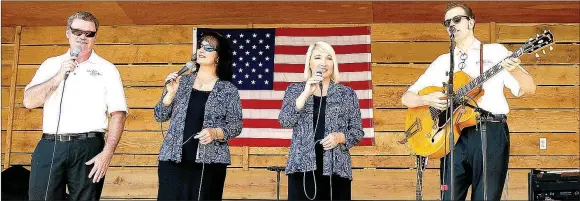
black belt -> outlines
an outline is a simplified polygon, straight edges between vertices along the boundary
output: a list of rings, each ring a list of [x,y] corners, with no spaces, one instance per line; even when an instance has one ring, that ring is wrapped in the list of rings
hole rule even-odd
[[[86,133],[82,133],[62,134],[56,134],[58,135],[53,134],[43,133],[42,138],[42,139],[49,140],[55,140],[55,137],[57,141],[70,141],[84,139],[98,137],[104,137],[105,133],[103,132],[88,132]]]
[[[488,115],[482,115],[480,121],[495,122],[501,122],[503,123],[507,122],[507,115],[503,114],[490,114]]]

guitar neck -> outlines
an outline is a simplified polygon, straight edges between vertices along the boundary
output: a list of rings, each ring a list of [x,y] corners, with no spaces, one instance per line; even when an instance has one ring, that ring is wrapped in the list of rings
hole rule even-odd
[[[492,67],[492,68],[484,72],[479,76],[470,81],[469,83],[459,89],[456,93],[459,96],[464,96],[468,94],[470,92],[477,87],[478,87],[491,78],[496,75],[503,70],[503,67],[501,66],[501,62]],[[511,55],[504,59],[516,58],[520,57],[523,53],[523,49],[519,47],[519,49],[511,54]]]
[[[416,195],[416,200],[422,200],[422,181],[423,173],[419,167],[417,170],[417,178]]]

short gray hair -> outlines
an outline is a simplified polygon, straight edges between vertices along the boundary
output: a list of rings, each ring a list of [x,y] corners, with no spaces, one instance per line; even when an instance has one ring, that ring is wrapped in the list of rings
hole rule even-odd
[[[68,17],[67,24],[67,30],[68,30],[75,19],[81,19],[81,20],[93,22],[95,26],[95,31],[98,31],[99,25],[99,23],[96,17],[92,14],[88,12],[84,11],[80,11]]]

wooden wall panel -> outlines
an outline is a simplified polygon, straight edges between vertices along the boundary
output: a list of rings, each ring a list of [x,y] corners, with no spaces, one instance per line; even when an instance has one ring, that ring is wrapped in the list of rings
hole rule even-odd
[[[12,66],[12,63],[14,59],[14,45],[12,44],[2,44],[1,47],[2,56],[1,61],[2,66]]]
[[[170,3],[160,2],[150,2],[146,3],[136,2],[117,2],[120,5],[136,24],[163,25],[186,24],[223,24],[274,23],[292,23],[296,24],[307,23],[370,23],[374,20],[372,12],[373,6],[373,2],[319,2],[315,3],[307,2],[174,2]],[[201,10],[210,10],[214,12],[198,12]]]
[[[571,23],[563,24],[534,24],[524,23],[520,24],[508,23],[498,23],[496,28],[497,30],[497,42],[503,43],[507,43],[512,42],[520,43],[527,40],[532,37],[536,34],[541,33],[545,30],[550,30],[554,35],[555,40],[560,43],[565,42],[580,42],[580,25]]]
[[[449,41],[449,37],[444,26],[439,23],[424,23],[420,24],[414,23],[393,23],[375,24],[377,23],[371,25],[371,29],[372,41],[388,42],[399,41],[412,41],[416,42],[429,41]],[[475,36],[483,42],[490,42],[490,29],[489,24],[483,24],[476,29]]]
[[[510,127],[510,131],[515,132],[576,132],[578,129],[578,110],[565,110],[511,110],[509,115],[508,122]],[[374,125],[376,131],[404,131],[404,118],[407,110],[399,109],[381,109],[374,111]]]
[[[352,196],[353,200],[410,200],[415,198],[415,170],[402,169],[402,170],[353,170]],[[157,194],[157,168],[114,168],[110,169],[105,180],[102,198],[107,199],[132,198],[134,199],[155,198]],[[248,171],[233,168],[228,170],[224,191],[224,199],[276,199],[276,173],[260,169],[251,169]],[[509,193],[508,200],[523,200],[527,199],[527,175],[530,170],[510,170],[508,180],[507,186]],[[434,200],[439,198],[439,170],[427,170],[424,175],[423,192],[425,200]],[[281,176],[280,195],[280,199],[287,199],[287,178],[283,173]]]
[[[147,26],[100,26],[98,31],[96,43],[99,44],[192,44],[193,40],[193,27],[204,28],[247,28],[248,24],[236,25],[201,25],[169,25]],[[67,45],[68,41],[65,36],[66,26],[44,26],[24,27],[22,34],[22,45],[46,45],[50,44]],[[40,35],[44,37],[37,37]]]
[[[514,97],[509,89],[505,89],[504,92],[512,109],[528,109],[532,108],[543,109],[569,109],[578,108],[579,100],[578,87],[572,86],[539,86],[536,91],[536,94],[523,97]],[[153,109],[155,105],[160,99],[163,87],[125,87],[125,94],[129,108],[142,109]],[[405,86],[375,86],[373,89],[373,97],[375,97],[373,104],[374,108],[382,109],[405,108],[402,104],[400,99],[409,87]],[[24,107],[23,102],[24,88],[19,86],[16,90],[16,107]],[[7,107],[9,96],[2,96],[2,107]],[[3,86],[2,91],[9,95],[9,88]]]
[[[416,81],[424,72],[428,66],[428,64],[372,64],[372,77],[373,85],[401,85],[408,86]],[[539,85],[578,85],[579,79],[579,65],[538,65],[530,64],[528,65],[522,65],[533,77],[536,84]]]
[[[166,76],[172,72],[176,72],[180,70],[184,65],[180,64],[181,65],[116,65],[121,77],[124,86],[152,86],[163,87],[164,80]],[[18,75],[17,86],[26,86],[31,80],[37,70],[39,65],[20,65],[19,68]]]
[[[134,63],[185,63],[191,59],[192,51],[192,45],[125,45],[121,46],[117,45],[97,45],[95,48],[95,52],[105,59],[113,63],[117,64],[121,63],[125,64]],[[22,46],[20,53],[21,56],[18,64],[40,64],[48,58],[60,55],[64,53],[68,50],[68,46]]]
[[[580,6],[578,2],[556,2],[544,1],[546,2],[532,1],[521,2],[513,1],[486,1],[482,2],[466,2],[467,5],[471,7],[475,15],[476,23],[496,22],[507,23],[576,23],[580,22],[580,15],[578,12]],[[409,2],[405,1],[397,2],[392,2],[373,2],[374,23],[425,23],[442,22],[444,18],[446,6],[449,2],[438,1],[426,2]]]
[[[69,16],[81,10],[89,11],[97,17],[101,25],[112,25],[135,24],[133,21],[118,4],[117,2],[68,2],[48,1],[46,2],[2,2],[2,22],[3,26],[53,26],[58,25],[62,26],[66,25],[66,21]]]
[[[2,95],[1,102],[1,106],[3,109],[7,109],[9,107],[10,93],[10,88],[8,87],[2,87],[1,89]]]
[[[4,64],[2,64],[1,69],[1,86],[3,86],[10,87],[12,74],[12,65]]]
[[[374,42],[371,47],[372,61],[379,63],[393,63],[410,62],[414,63],[418,62],[423,63],[430,63],[440,56],[448,51],[449,44],[446,42],[430,42],[414,43],[392,42]],[[578,59],[580,54],[579,45],[575,44],[555,44],[553,46],[554,50],[550,52],[548,49],[545,50],[548,55],[540,57],[539,61],[534,55],[523,55],[520,59],[522,60],[522,64],[576,64],[580,63]],[[522,46],[518,44],[509,44],[505,46],[508,50],[513,51]]]
[[[529,95],[522,97],[514,97],[509,89],[505,88],[504,92],[508,100],[510,107],[514,109],[538,108],[570,108],[568,109],[578,108],[579,103],[578,96],[579,88],[575,86],[538,86],[534,95]],[[375,108],[407,108],[401,104],[401,96],[407,91],[408,87],[406,86],[375,86],[373,89],[373,95],[374,99],[373,104]]]
[[[15,27],[1,27],[1,43],[4,44],[14,43],[14,41]]]

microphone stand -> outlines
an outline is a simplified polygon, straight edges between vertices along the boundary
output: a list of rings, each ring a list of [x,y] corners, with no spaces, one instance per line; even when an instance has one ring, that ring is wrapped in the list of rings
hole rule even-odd
[[[454,86],[453,82],[454,74],[454,53],[455,45],[454,36],[455,30],[454,26],[449,27],[450,37],[450,45],[449,49],[450,55],[450,69],[448,73],[449,77],[447,88],[447,98],[449,107],[448,109],[449,119],[450,117],[449,126],[450,131],[449,133],[450,163],[449,161],[450,167],[450,178],[449,183],[450,199],[455,201],[455,185],[454,180],[455,182],[454,173],[454,150],[455,146],[454,141],[454,120],[453,116],[454,108]]]

